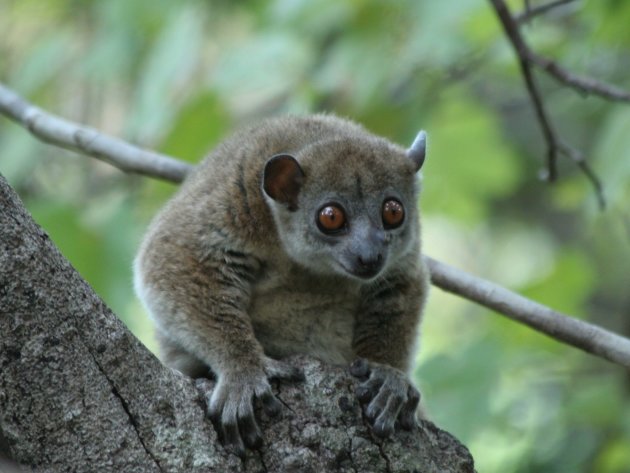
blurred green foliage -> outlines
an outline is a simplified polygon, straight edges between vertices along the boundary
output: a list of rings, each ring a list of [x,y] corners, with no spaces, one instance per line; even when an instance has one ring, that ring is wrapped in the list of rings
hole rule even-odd
[[[563,138],[583,150],[605,186],[609,208],[598,213],[590,185],[572,162],[560,162],[561,181],[552,186],[537,179],[546,151],[511,50],[487,1],[436,2],[364,0],[181,1],[153,0],[0,0],[0,79],[41,106],[57,114],[194,163],[234,127],[266,115],[327,110],[349,116],[397,142],[408,143],[421,126],[429,131],[430,147],[423,180],[424,247],[429,254],[514,289],[545,304],[630,336],[630,106],[582,97],[539,73],[546,104]],[[618,473],[630,471],[630,419],[628,374],[618,367],[579,352],[460,299],[433,290],[426,314],[417,377],[434,420],[461,438],[471,448],[481,472],[581,472]],[[0,170],[23,197],[32,213],[84,277],[144,342],[152,348],[151,327],[132,293],[131,266],[135,247],[152,216],[176,186],[122,173],[102,163],[40,143],[12,123],[0,119]],[[579,0],[533,21],[523,29],[534,47],[571,69],[630,89],[630,2],[621,0]],[[512,1],[516,11],[524,2]]]

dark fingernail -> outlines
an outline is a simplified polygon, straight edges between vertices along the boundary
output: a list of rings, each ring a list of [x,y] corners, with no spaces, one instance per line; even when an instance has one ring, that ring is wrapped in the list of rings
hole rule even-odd
[[[231,422],[223,422],[223,430],[225,442],[228,447],[237,455],[242,458],[246,457],[245,456],[245,447],[242,439],[239,432],[238,424],[234,421],[235,422],[229,421]]]
[[[303,382],[306,380],[305,375],[301,369],[296,368],[292,374],[290,379],[293,381],[299,382]]]
[[[407,392],[407,396],[409,400],[409,402],[413,402],[417,405],[419,402],[421,398],[421,394],[420,393],[414,386],[410,385]]]
[[[400,424],[402,428],[408,431],[410,431],[417,427],[417,422],[414,414],[406,414],[400,417]]]
[[[376,422],[374,426],[373,431],[377,436],[381,438],[385,438],[391,436],[394,430],[393,425],[389,420],[385,421],[380,421]]]
[[[368,420],[372,423],[377,417],[379,413],[379,411],[375,406],[371,404],[365,411],[365,414]]]
[[[262,447],[262,435],[254,414],[253,411],[239,418],[238,422],[241,435],[247,447],[255,449]]]
[[[366,402],[370,400],[372,396],[370,391],[369,388],[362,386],[358,386],[355,391],[356,396],[359,400],[361,402]]]
[[[235,455],[236,454],[239,458],[240,456],[241,460],[245,459],[246,455],[246,451],[243,445],[232,445],[232,447],[231,447]]]
[[[244,433],[244,439],[245,443],[249,448],[254,449],[258,449],[262,446],[263,442],[261,435],[258,432],[250,431]]]
[[[208,409],[206,412],[207,417],[217,429],[218,432],[219,430],[221,430],[216,427],[220,425],[220,412]]]
[[[353,376],[358,377],[366,377],[369,373],[369,365],[366,359],[362,358],[357,358],[350,366],[350,372]]]
[[[265,413],[270,416],[273,417],[277,416],[282,410],[282,406],[280,402],[271,392],[267,392],[261,396],[261,399]]]

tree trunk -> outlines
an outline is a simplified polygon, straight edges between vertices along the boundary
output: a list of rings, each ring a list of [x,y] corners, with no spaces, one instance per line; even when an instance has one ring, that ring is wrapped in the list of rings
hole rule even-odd
[[[38,472],[316,472],[474,472],[473,461],[467,449],[449,434],[424,421],[417,431],[396,433],[392,439],[382,440],[372,436],[353,393],[355,381],[341,368],[331,367],[311,358],[295,358],[307,374],[305,383],[276,385],[277,394],[286,407],[279,417],[270,419],[261,414],[265,443],[262,449],[248,453],[244,461],[226,451],[218,442],[215,432],[205,416],[205,405],[199,388],[209,389],[210,380],[192,380],[163,366],[130,333],[56,249],[46,234],[34,223],[4,179],[0,175],[0,450],[20,464]]]

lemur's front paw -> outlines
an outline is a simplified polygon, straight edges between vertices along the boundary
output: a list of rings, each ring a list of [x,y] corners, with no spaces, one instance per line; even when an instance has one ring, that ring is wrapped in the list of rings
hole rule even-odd
[[[263,362],[264,369],[254,373],[238,372],[222,374],[209,400],[208,414],[213,423],[222,443],[227,447],[232,448],[238,456],[245,457],[246,448],[256,449],[262,445],[262,435],[254,414],[254,403],[256,399],[260,400],[266,415],[275,416],[279,414],[282,408],[282,404],[272,392],[268,379],[279,379],[293,381],[302,380],[303,376],[300,370],[285,363],[267,358]]]
[[[416,412],[420,398],[420,393],[411,383],[405,373],[390,366],[365,360],[361,358],[354,361],[350,367],[351,374],[364,381],[356,388],[356,395],[365,408],[364,412],[372,427],[375,434],[380,437],[390,436],[395,430],[396,420],[405,430],[410,430],[417,425]]]

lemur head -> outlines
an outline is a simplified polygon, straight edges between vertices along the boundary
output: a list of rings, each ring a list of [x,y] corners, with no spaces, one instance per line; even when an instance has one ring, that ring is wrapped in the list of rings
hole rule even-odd
[[[279,154],[268,160],[264,168],[262,189],[275,220],[279,236],[288,255],[296,262],[316,272],[328,274],[335,273],[366,281],[373,279],[415,247],[418,240],[417,185],[416,174],[424,162],[426,146],[426,134],[421,130],[408,151],[383,139],[367,134],[354,137],[340,137],[318,141],[292,154]]]

